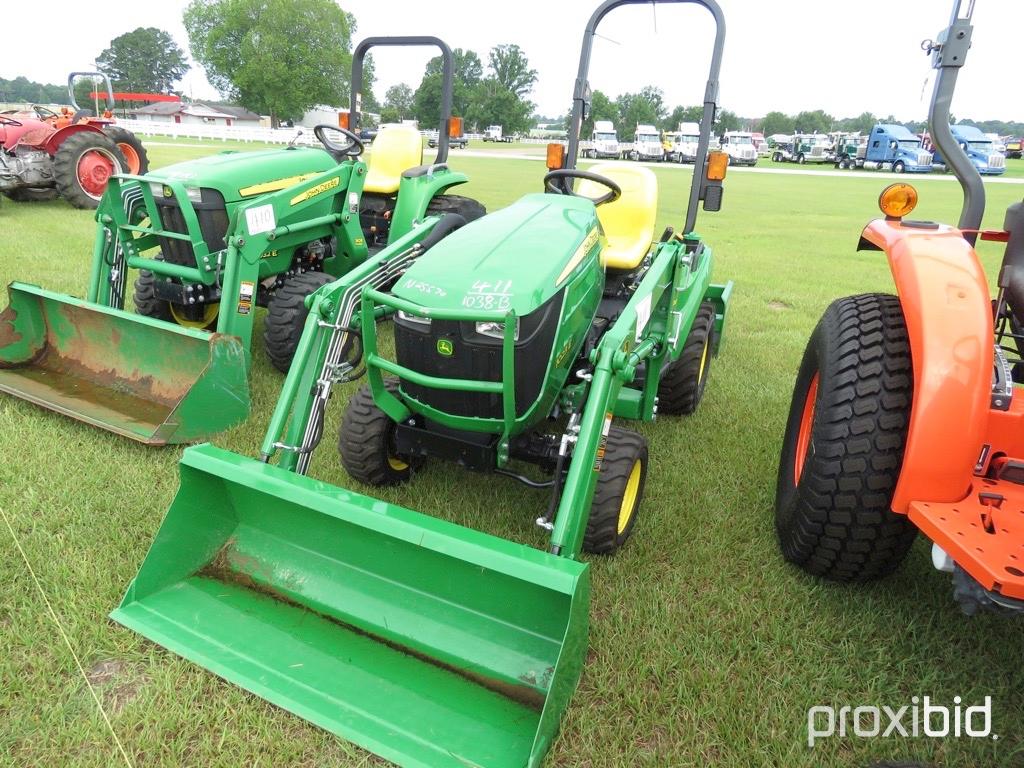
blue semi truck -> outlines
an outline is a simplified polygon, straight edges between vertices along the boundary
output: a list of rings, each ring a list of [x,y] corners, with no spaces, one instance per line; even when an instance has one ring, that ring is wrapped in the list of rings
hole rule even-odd
[[[874,126],[865,143],[858,148],[855,166],[860,168],[890,170],[896,173],[926,173],[932,170],[933,155],[921,146],[921,140],[904,126],[893,124],[879,124]]]
[[[1002,175],[1006,169],[1006,159],[1004,154],[998,151],[993,140],[985,135],[978,127],[969,125],[954,125],[950,127],[953,135],[981,175]],[[933,160],[935,165],[945,169],[945,162],[937,151]]]

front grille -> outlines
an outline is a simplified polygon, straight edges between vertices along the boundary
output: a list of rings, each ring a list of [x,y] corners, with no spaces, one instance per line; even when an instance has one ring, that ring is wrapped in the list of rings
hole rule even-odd
[[[995,153],[990,155],[988,163],[991,168],[1005,168],[1005,157],[1001,154]]]
[[[414,371],[437,377],[495,382],[502,381],[502,344],[500,340],[479,336],[472,322],[433,320],[429,326],[396,317],[394,325],[396,357],[399,364]],[[525,414],[541,393],[560,314],[563,290],[536,310],[520,319],[520,339],[515,346],[515,410],[517,417]],[[408,395],[429,406],[452,415],[500,419],[503,415],[501,394],[479,393],[423,387],[402,379],[401,387]],[[449,341],[451,354],[446,356],[437,351],[441,340]]]
[[[203,240],[211,253],[225,249],[228,218],[223,197],[217,190],[203,188],[202,193],[202,201],[192,204],[197,216]],[[189,234],[182,211],[175,196],[167,198],[155,198],[163,228],[168,231],[184,234]],[[188,266],[197,266],[194,252],[190,242],[173,238],[158,237],[164,259],[171,263]]]

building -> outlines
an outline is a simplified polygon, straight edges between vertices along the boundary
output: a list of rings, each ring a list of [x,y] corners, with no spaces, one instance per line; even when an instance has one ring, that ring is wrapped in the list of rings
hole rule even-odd
[[[135,119],[156,122],[184,124],[196,124],[257,127],[260,123],[260,116],[242,107],[218,105],[212,106],[197,102],[190,103],[180,102],[158,102],[131,111],[130,113]]]

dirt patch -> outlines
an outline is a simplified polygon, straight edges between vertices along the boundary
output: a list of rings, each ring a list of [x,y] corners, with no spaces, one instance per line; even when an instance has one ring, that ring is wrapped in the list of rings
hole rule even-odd
[[[137,697],[142,688],[149,682],[149,678],[136,667],[120,660],[109,659],[98,661],[85,671],[90,685],[94,688],[108,715],[117,715],[133,700]]]
[[[792,304],[779,300],[771,300],[767,302],[768,308],[776,311],[780,311],[789,310],[793,308]]]

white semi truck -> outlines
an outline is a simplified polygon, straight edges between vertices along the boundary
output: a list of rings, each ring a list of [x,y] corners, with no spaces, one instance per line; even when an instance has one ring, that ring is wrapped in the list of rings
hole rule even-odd
[[[621,154],[620,146],[614,126],[611,121],[595,121],[594,128],[590,141],[582,143],[581,154],[585,157],[593,159],[602,158],[619,158]]]
[[[634,136],[633,143],[623,149],[623,155],[633,161],[646,160],[663,161],[665,155],[659,131],[654,125],[638,124]]]

